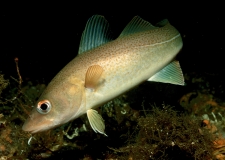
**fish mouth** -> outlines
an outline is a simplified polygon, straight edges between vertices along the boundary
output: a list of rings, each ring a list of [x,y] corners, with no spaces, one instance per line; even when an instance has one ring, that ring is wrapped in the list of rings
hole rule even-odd
[[[26,120],[23,126],[22,125],[22,130],[27,132],[34,133],[42,132],[50,129],[56,126],[54,124],[52,121],[46,121],[41,123],[41,122],[38,123],[31,120],[27,120],[27,122]]]
[[[33,134],[34,133],[41,132],[46,130],[48,129],[44,129],[42,128],[43,129],[39,128],[39,130],[37,127],[33,128],[31,128],[27,125],[25,124],[22,126],[22,130],[26,132],[29,132]]]

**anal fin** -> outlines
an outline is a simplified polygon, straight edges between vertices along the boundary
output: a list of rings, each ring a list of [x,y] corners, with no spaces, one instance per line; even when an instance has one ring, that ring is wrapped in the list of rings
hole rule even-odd
[[[174,60],[165,67],[158,72],[147,80],[149,81],[153,81],[165,83],[168,83],[180,85],[184,85],[184,79],[183,74],[178,61]]]

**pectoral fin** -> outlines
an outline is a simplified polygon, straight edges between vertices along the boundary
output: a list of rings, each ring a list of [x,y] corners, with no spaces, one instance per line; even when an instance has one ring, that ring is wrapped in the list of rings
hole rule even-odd
[[[104,131],[105,130],[105,126],[104,121],[100,114],[98,114],[98,112],[96,110],[90,109],[88,110],[87,111],[87,116],[90,124],[93,130],[97,133],[97,132],[105,135],[106,136],[107,136]]]
[[[99,81],[103,71],[103,68],[101,66],[97,65],[92,65],[94,66],[90,66],[87,71],[86,73],[85,80],[85,87],[91,89],[95,90],[97,87],[99,83]]]

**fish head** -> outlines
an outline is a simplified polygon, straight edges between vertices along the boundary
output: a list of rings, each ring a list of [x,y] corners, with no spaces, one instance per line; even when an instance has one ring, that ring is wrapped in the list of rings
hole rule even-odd
[[[36,103],[28,118],[25,122],[22,128],[25,131],[32,132],[30,133],[35,133],[51,129],[63,124],[73,119],[75,114],[80,111],[83,94],[83,92],[82,87],[80,83],[71,83],[67,81],[68,82],[63,82],[56,85],[55,83],[50,83]]]

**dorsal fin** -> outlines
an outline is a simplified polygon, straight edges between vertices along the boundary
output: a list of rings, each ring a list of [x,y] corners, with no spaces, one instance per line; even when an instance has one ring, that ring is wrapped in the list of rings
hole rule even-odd
[[[162,27],[169,23],[168,19],[164,19],[162,20],[155,25],[155,26],[160,27]]]
[[[80,54],[88,50],[92,49],[101,45],[105,43],[110,41],[112,38],[111,39],[110,34],[109,24],[108,22],[103,16],[99,15],[94,15],[89,19],[87,23],[84,31],[83,31],[80,43],[78,54]]]
[[[165,83],[168,83],[180,85],[184,85],[184,79],[183,74],[178,61],[174,60],[174,61],[170,63],[165,67],[158,72],[147,80],[149,81],[153,81]]]
[[[127,25],[122,32],[119,37],[124,36],[135,33],[144,31],[151,30],[157,28],[159,28],[152,25],[152,24],[144,20],[138,16],[135,16]]]

